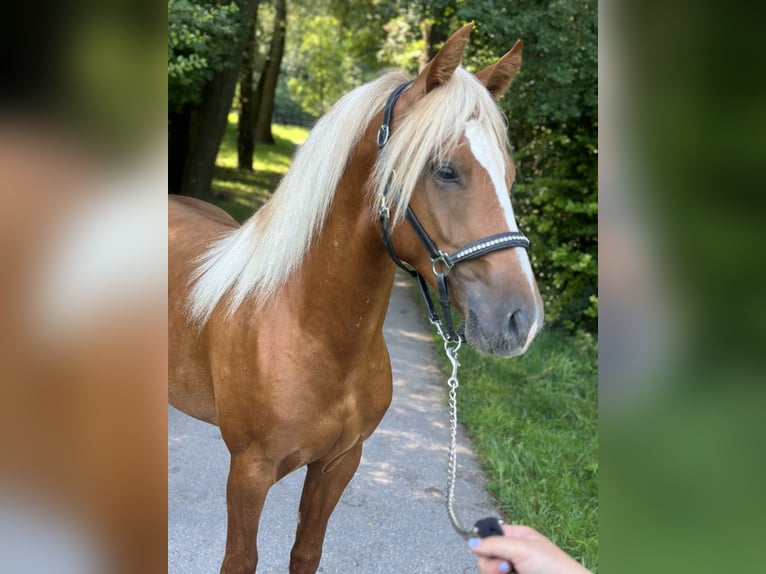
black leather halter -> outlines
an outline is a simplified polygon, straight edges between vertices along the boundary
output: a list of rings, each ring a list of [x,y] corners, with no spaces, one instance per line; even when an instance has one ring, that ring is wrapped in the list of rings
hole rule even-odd
[[[438,288],[444,323],[446,329],[442,329],[442,324],[431,297],[425,279],[414,269],[408,266],[397,256],[392,243],[390,232],[390,210],[387,202],[390,183],[389,179],[380,198],[379,218],[384,242],[388,252],[395,264],[416,279],[426,305],[430,322],[436,326],[442,336],[449,342],[457,342],[461,339],[454,327],[451,315],[447,277],[453,265],[480,257],[495,251],[516,247],[529,248],[529,241],[525,235],[520,232],[506,232],[484,238],[465,245],[450,255],[441,251],[432,240],[408,204],[405,217],[429,253]],[[396,101],[412,82],[408,82],[397,87],[388,98],[384,111],[383,121],[377,136],[377,144],[380,152],[389,140],[393,111]]]

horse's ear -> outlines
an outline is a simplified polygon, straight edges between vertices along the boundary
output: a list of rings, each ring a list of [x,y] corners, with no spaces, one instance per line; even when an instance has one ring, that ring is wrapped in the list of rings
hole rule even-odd
[[[473,24],[469,23],[450,36],[436,55],[423,69],[414,82],[412,92],[421,95],[429,92],[436,87],[447,82],[461,62]]]
[[[496,101],[500,99],[510,85],[513,79],[519,71],[521,65],[523,44],[521,40],[517,40],[512,49],[508,52],[494,64],[477,73],[476,76],[486,87]]]

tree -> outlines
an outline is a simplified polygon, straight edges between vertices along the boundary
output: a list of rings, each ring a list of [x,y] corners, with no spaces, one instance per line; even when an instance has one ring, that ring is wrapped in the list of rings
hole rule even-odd
[[[231,46],[230,38],[236,34],[239,23],[239,6],[233,2],[226,4],[214,4],[194,2],[190,0],[169,0],[168,7],[168,107],[171,112],[180,112],[185,106],[201,104],[206,85],[213,79],[216,74],[226,68],[226,62]]]
[[[433,58],[443,42],[457,29],[466,22],[457,20],[454,0],[429,0],[420,2],[395,2],[393,7],[395,11],[384,26],[387,34],[378,58],[384,65],[401,67],[414,73],[423,67]],[[417,61],[413,60],[417,51]]]
[[[288,90],[277,95],[283,103],[300,106],[303,117],[310,116],[315,118],[325,112],[341,95],[378,75],[381,69],[391,64],[380,61],[379,53],[386,34],[383,26],[398,13],[400,0],[296,0],[291,5],[290,25],[291,32],[287,39],[283,81]]]
[[[223,135],[235,88],[250,21],[254,18],[257,0],[235,0],[228,4],[183,0],[170,0],[168,7],[169,145],[170,172],[169,177],[169,191],[204,198],[209,197],[216,155]]]
[[[258,92],[258,111],[254,137],[255,142],[273,144],[274,140],[271,128],[275,96],[285,45],[287,21],[287,5],[286,0],[275,0],[275,6],[276,12],[274,22],[274,26],[268,60],[262,73]]]
[[[238,168],[253,171],[254,139],[255,120],[257,112],[255,94],[253,87],[256,50],[255,31],[257,16],[251,23],[243,55],[239,80],[239,99],[238,144]]]
[[[201,104],[205,87],[225,66],[227,47],[226,37],[235,34],[239,10],[237,4],[219,5],[196,4],[188,0],[170,0],[168,6],[168,120],[169,142],[169,190],[174,193],[181,193],[185,166],[189,154],[191,109]]]

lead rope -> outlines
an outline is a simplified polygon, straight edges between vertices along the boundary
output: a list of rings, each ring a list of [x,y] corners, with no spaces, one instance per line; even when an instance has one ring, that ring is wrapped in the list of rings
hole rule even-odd
[[[459,385],[457,374],[459,365],[458,352],[462,344],[461,337],[454,341],[450,340],[444,332],[441,322],[438,318],[429,320],[442,338],[445,352],[451,364],[452,370],[451,374],[447,381],[448,387],[450,433],[449,450],[447,470],[447,493],[446,502],[449,519],[455,531],[465,538],[475,535],[474,529],[465,527],[457,514],[454,504],[455,500],[455,489],[457,466],[457,425],[458,421],[457,408],[457,389]]]
[[[472,529],[465,528],[454,507],[454,492],[456,480],[457,462],[456,458],[457,438],[457,390],[459,383],[457,376],[457,371],[460,364],[458,358],[458,352],[462,343],[459,337],[456,343],[451,343],[443,334],[439,325],[436,325],[443,339],[445,352],[452,366],[452,372],[447,382],[448,386],[450,433],[447,485],[447,507],[448,515],[453,527],[457,533],[467,539],[472,533]]]
[[[446,355],[450,362],[452,369],[451,374],[447,381],[449,389],[448,393],[449,407],[450,435],[449,450],[447,470],[447,489],[446,504],[448,516],[454,530],[464,538],[477,537],[483,538],[494,535],[502,535],[502,520],[495,517],[488,517],[478,520],[472,528],[465,527],[455,509],[455,490],[457,467],[457,425],[458,421],[457,408],[457,389],[459,385],[457,374],[459,365],[458,352],[462,344],[461,338],[452,341],[444,331],[441,321],[437,316],[429,317],[429,322],[433,325],[442,339]]]

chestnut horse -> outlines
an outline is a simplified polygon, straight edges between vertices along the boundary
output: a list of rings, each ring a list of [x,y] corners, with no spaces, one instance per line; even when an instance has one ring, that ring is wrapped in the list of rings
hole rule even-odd
[[[471,28],[471,24],[456,32],[410,85],[389,99],[393,91],[411,78],[390,73],[347,94],[317,123],[270,201],[241,226],[217,207],[192,199],[173,196],[169,206],[169,401],[186,414],[219,426],[231,456],[227,488],[228,530],[221,573],[253,573],[257,565],[256,539],[260,515],[269,487],[289,473],[307,464],[296,536],[290,559],[290,573],[314,573],[318,568],[328,519],[360,461],[363,441],[369,437],[385,414],[392,396],[392,372],[382,330],[396,270],[392,257],[404,260],[436,287],[435,271],[444,271],[446,260],[433,262],[413,227],[403,223],[409,206],[432,242],[447,253],[483,238],[520,236],[509,198],[515,170],[507,152],[506,124],[495,102],[509,86],[521,63],[521,43],[476,77],[459,67]],[[466,316],[465,339],[477,349],[505,357],[524,352],[543,322],[542,304],[524,244],[511,244],[505,248],[463,260],[450,271],[449,299]],[[390,136],[378,150],[378,131],[385,118]],[[382,230],[375,218],[391,210],[390,228]]]

